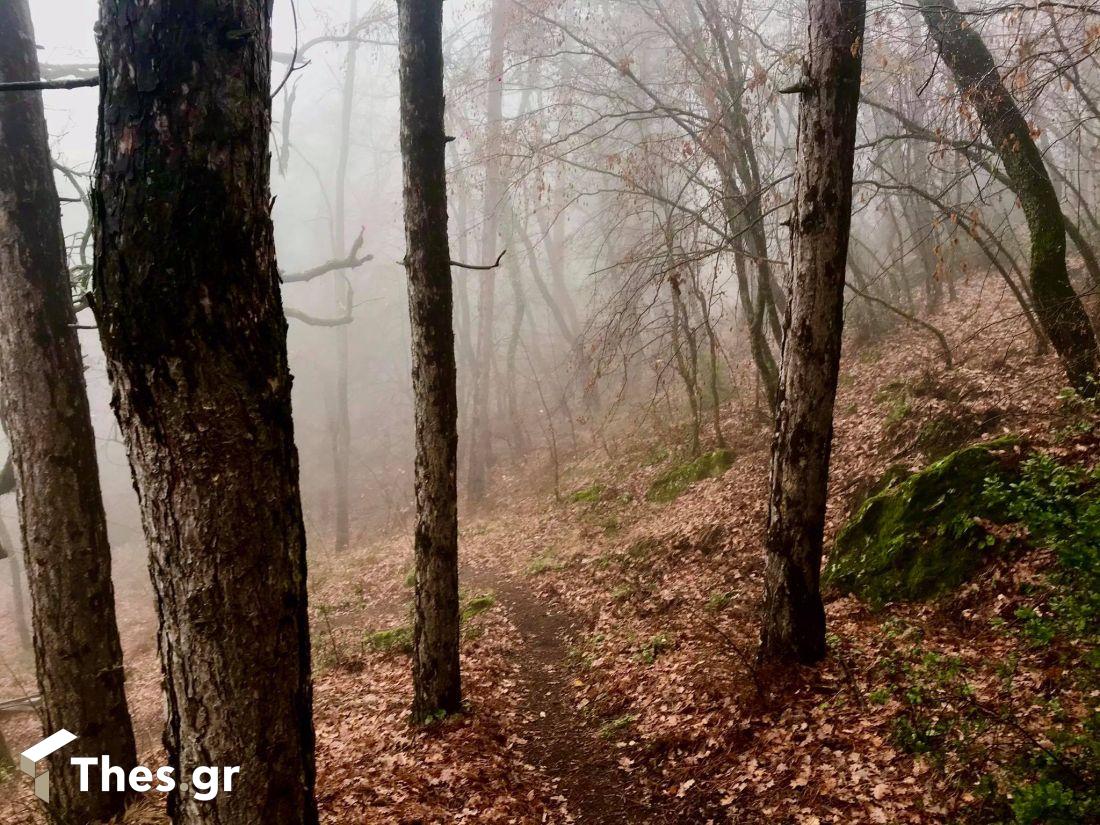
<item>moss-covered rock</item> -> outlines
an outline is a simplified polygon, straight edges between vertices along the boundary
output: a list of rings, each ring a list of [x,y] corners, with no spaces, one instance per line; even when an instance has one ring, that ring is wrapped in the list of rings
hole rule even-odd
[[[720,449],[702,455],[692,461],[676,466],[657,477],[647,490],[646,499],[655,502],[668,502],[673,500],[694,483],[704,479],[716,477],[725,473],[733,464],[733,452],[726,449]]]
[[[986,478],[1001,478],[1011,474],[1018,463],[1016,438],[1006,437],[989,442],[973,445],[950,454],[923,470],[869,498],[838,534],[824,573],[824,580],[843,591],[854,593],[877,607],[889,602],[932,598],[960,585],[982,565],[995,541],[980,524],[978,519],[999,517],[983,494]]]

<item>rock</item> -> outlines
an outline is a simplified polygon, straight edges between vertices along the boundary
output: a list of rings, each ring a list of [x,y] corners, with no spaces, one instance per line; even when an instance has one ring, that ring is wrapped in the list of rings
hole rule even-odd
[[[998,517],[983,495],[986,478],[1013,475],[1020,459],[1019,440],[1010,436],[963,448],[948,455],[919,472],[869,498],[839,532],[824,572],[824,581],[844,592],[854,593],[877,608],[888,602],[929,599],[951,590],[970,578],[984,563],[996,542],[979,521]]]

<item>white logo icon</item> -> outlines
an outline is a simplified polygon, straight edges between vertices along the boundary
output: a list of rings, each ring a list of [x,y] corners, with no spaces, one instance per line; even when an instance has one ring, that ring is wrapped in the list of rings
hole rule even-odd
[[[50,798],[49,791],[49,770],[43,771],[40,775],[36,774],[37,763],[45,759],[53,753],[75,741],[78,737],[67,730],[62,729],[39,742],[30,748],[22,752],[20,756],[20,770],[34,780],[34,791],[36,796],[43,801],[48,803]]]

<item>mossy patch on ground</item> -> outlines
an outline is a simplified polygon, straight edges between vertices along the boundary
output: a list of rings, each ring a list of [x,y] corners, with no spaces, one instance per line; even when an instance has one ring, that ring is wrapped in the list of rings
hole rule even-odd
[[[604,485],[599,483],[595,483],[575,491],[569,495],[569,501],[573,503],[591,503],[598,502],[602,497],[606,489]]]
[[[551,550],[538,555],[530,560],[526,568],[527,574],[533,576],[548,572],[561,570],[565,566],[563,562],[555,557]]]
[[[385,652],[399,652],[411,654],[412,650],[412,626],[407,624],[393,628],[369,633],[365,639],[368,649]]]
[[[825,581],[845,592],[852,592],[877,607],[888,602],[932,598],[959,586],[982,565],[996,540],[978,523],[980,518],[996,518],[995,506],[984,496],[986,479],[1009,476],[1018,462],[1016,438],[1007,437],[957,450],[906,479],[869,498],[838,534],[824,573]]]
[[[725,473],[733,464],[733,452],[727,449],[720,449],[702,455],[693,460],[676,466],[657,477],[650,486],[646,495],[647,500],[654,502],[671,502],[694,483],[704,479],[718,477]]]
[[[413,629],[411,622],[391,628],[368,633],[365,638],[366,647],[371,650],[381,652],[411,654],[413,650]],[[460,623],[464,639],[471,641],[480,635],[480,628],[474,628],[470,624],[474,618],[493,607],[496,602],[492,594],[487,593],[465,598],[460,607]]]

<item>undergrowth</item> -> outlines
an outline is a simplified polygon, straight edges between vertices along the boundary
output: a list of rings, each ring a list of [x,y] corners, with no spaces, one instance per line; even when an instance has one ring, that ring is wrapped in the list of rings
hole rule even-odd
[[[988,478],[981,494],[986,504],[1027,535],[1029,543],[1054,555],[1039,585],[1021,587],[1021,605],[1015,610],[1015,621],[993,620],[999,631],[1020,637],[1034,655],[1053,665],[1046,668],[1050,682],[1035,698],[1034,714],[1020,714],[1012,699],[1035,691],[1022,677],[1017,658],[997,663],[994,683],[982,679],[978,664],[927,648],[919,628],[896,621],[884,622],[882,632],[890,652],[880,660],[868,701],[896,708],[890,734],[895,747],[920,756],[957,782],[963,799],[971,801],[963,821],[1060,825],[1100,821],[1100,717],[1095,700],[1100,683],[1100,489],[1097,473],[1062,465],[1049,456],[1036,453],[1022,464],[1017,476]]]

